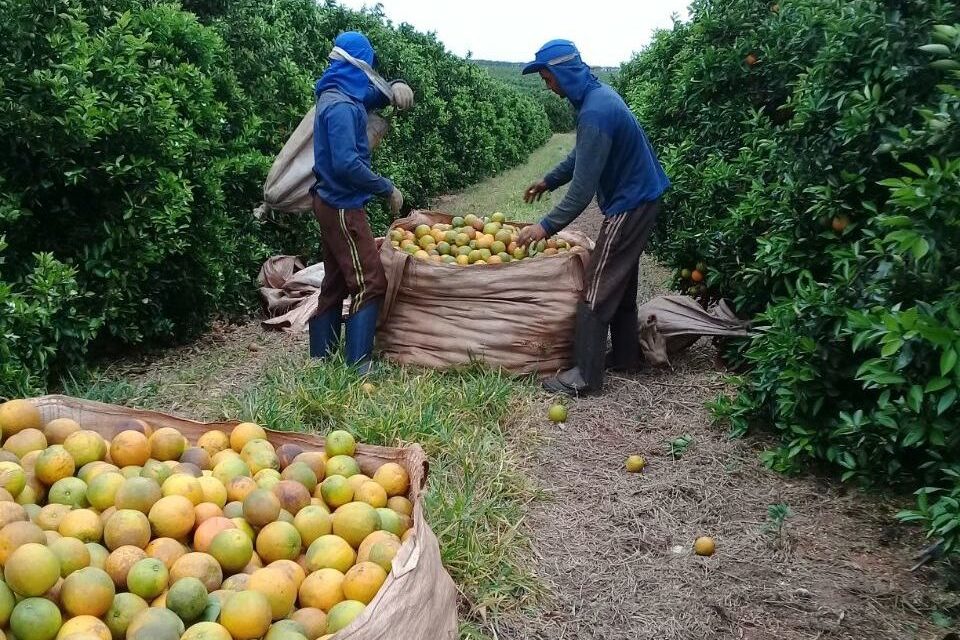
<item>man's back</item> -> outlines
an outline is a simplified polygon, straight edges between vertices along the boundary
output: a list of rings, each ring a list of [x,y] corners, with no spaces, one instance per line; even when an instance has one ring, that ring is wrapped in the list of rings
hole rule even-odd
[[[601,210],[608,215],[613,215],[634,209],[643,203],[657,200],[669,186],[669,182],[653,151],[645,133],[635,117],[618,93],[606,84],[601,83],[587,93],[578,114],[578,127],[584,125],[596,127],[602,135],[610,136],[611,142],[610,151],[598,185],[597,198]]]

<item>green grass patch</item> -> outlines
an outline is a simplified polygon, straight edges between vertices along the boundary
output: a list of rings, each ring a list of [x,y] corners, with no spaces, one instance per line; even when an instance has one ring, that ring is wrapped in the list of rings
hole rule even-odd
[[[511,220],[524,221],[536,221],[566,194],[566,186],[544,197],[540,202],[529,204],[523,203],[523,193],[530,184],[541,179],[570,153],[575,144],[575,133],[554,134],[546,144],[532,154],[526,164],[504,172],[443,200],[439,207],[449,214],[464,215],[470,213],[485,216],[500,210]]]

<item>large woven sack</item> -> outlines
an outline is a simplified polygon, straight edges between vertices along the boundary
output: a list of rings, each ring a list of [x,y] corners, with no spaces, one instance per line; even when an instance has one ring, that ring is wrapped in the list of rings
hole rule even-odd
[[[310,191],[315,182],[314,173],[313,134],[315,114],[315,105],[301,121],[276,158],[266,179],[263,192],[264,206],[277,211],[286,212],[295,212],[312,210],[312,198]],[[371,153],[389,130],[389,122],[376,113],[368,113],[367,136]]]
[[[381,354],[398,363],[443,369],[480,361],[489,366],[517,373],[552,373],[570,365],[576,308],[585,285],[585,272],[593,242],[586,236],[575,231],[565,231],[558,235],[578,245],[568,252],[496,265],[461,266],[419,260],[385,242],[381,246],[380,256],[387,275],[388,288],[380,321],[377,342]],[[407,217],[396,221],[391,228],[413,229],[420,224],[450,223],[452,216],[437,212],[417,211]]]
[[[387,579],[374,599],[351,625],[337,633],[338,640],[449,640],[457,636],[457,589],[441,563],[438,541],[424,518],[423,499],[428,469],[425,453],[417,444],[397,449],[359,444],[355,456],[363,473],[372,477],[378,467],[388,462],[396,462],[406,469],[410,477],[410,499],[414,506],[414,532],[400,548]],[[202,423],[161,413],[138,410],[64,396],[45,396],[30,400],[41,412],[44,422],[59,418],[70,418],[110,439],[124,428],[123,423],[132,419],[144,420],[155,427],[173,427],[192,441],[210,429],[231,430],[237,422]],[[323,438],[318,435],[268,431],[268,439],[276,446],[292,442],[306,450],[323,450]]]

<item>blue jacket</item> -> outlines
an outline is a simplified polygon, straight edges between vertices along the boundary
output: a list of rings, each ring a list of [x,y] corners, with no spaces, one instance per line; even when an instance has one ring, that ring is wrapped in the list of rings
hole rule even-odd
[[[360,209],[375,196],[388,197],[394,188],[390,181],[374,173],[371,168],[371,157],[367,136],[367,110],[385,106],[389,101],[371,83],[363,71],[344,61],[334,60],[315,85],[316,115],[314,127],[314,174],[317,180],[312,191],[330,206],[339,209]],[[373,65],[374,57],[372,46],[364,36],[354,31],[339,35],[334,43],[355,57]]]
[[[658,200],[670,185],[669,181],[637,119],[623,100],[611,87],[598,81],[577,54],[573,59],[547,67],[577,111],[576,146],[567,158],[544,178],[549,189],[553,190],[566,183],[571,183],[566,196],[540,223],[549,234],[555,233],[574,220],[588,205],[595,195],[602,213],[609,216],[631,211],[646,203]],[[565,41],[554,41],[545,47],[555,46],[558,53],[564,53],[564,46],[575,52],[572,44]]]

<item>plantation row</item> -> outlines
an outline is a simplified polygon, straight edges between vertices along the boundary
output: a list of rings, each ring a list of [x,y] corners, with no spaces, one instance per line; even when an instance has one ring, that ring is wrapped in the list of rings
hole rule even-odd
[[[142,343],[188,338],[203,330],[213,315],[247,311],[255,305],[254,274],[264,258],[275,253],[317,254],[318,239],[311,216],[276,216],[259,223],[252,215],[272,160],[313,101],[313,84],[326,65],[334,36],[355,28],[370,36],[384,77],[405,79],[417,93],[416,109],[393,118],[393,130],[378,152],[375,168],[392,179],[414,206],[436,193],[463,186],[519,162],[549,137],[550,126],[542,106],[473,65],[446,52],[434,37],[388,23],[379,12],[361,13],[304,0],[163,3],[149,0],[25,0],[5,4],[0,39],[0,210],[0,395],[28,395],[94,353]],[[378,204],[370,212],[381,231],[389,220]]]
[[[705,262],[707,296],[732,298],[741,313],[754,318],[759,330],[727,354],[742,371],[738,396],[718,401],[715,410],[737,432],[772,423],[782,437],[783,446],[767,455],[770,467],[791,472],[820,461],[836,467],[847,480],[919,490],[917,510],[900,516],[922,522],[952,548],[960,542],[960,362],[960,29],[957,3],[933,0],[786,0],[778,4],[736,0],[719,3],[702,0],[692,4],[692,20],[659,34],[651,46],[621,70],[618,85],[654,140],[674,184],[655,245],[661,257],[680,271]]]

